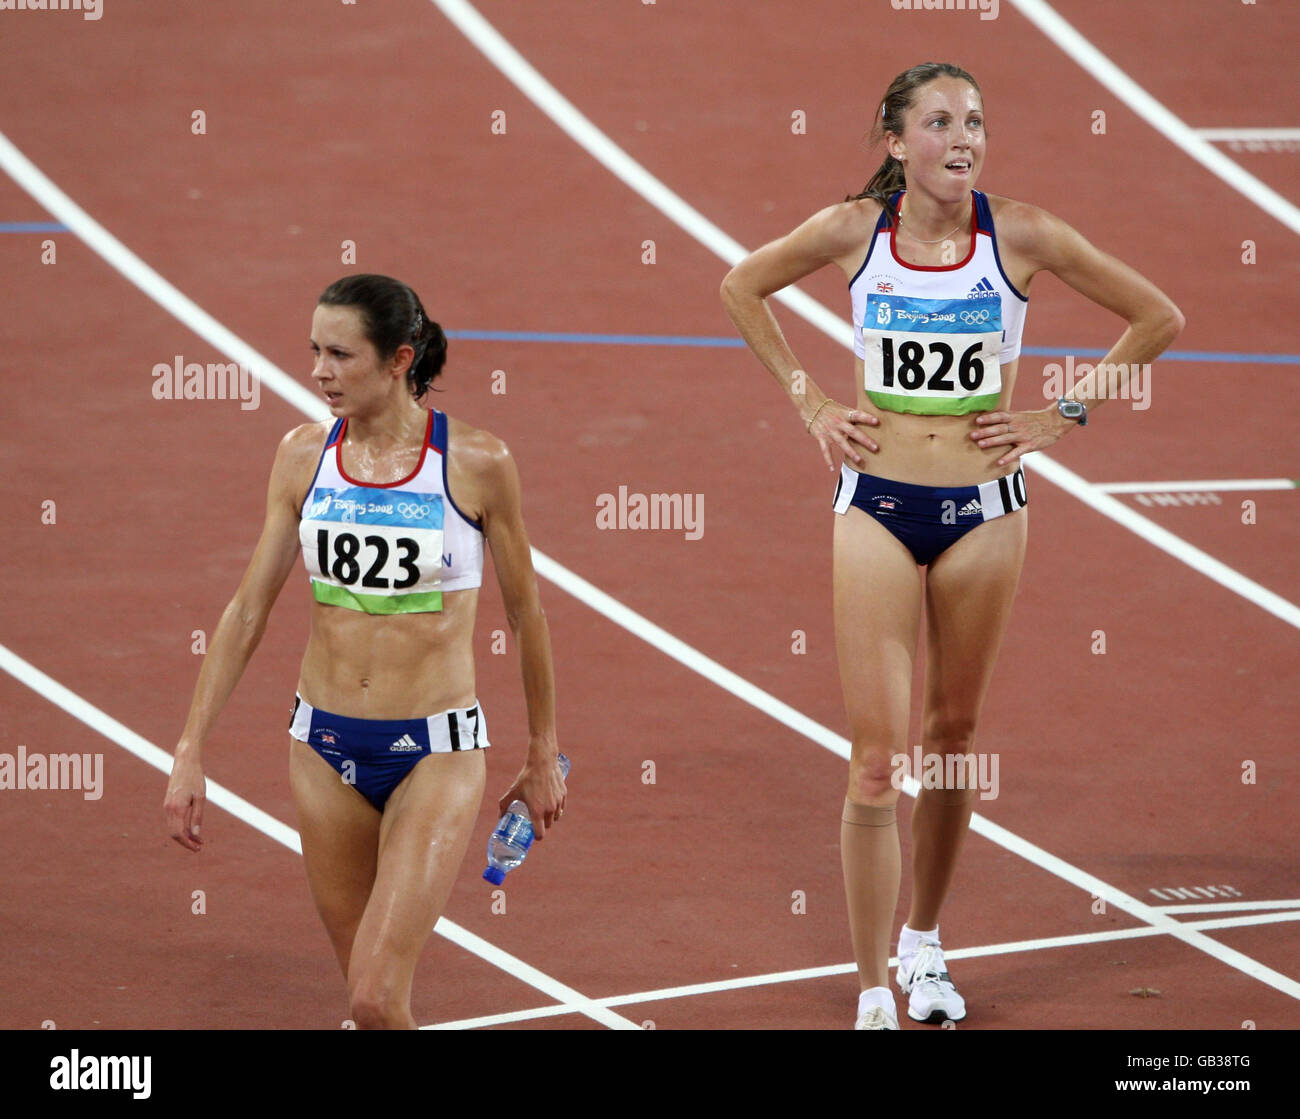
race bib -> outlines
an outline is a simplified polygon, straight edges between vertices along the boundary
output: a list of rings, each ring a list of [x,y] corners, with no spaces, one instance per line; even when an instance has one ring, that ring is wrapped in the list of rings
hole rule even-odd
[[[895,412],[956,415],[989,410],[996,406],[1002,390],[999,356],[1002,344],[1001,301],[992,298],[928,299],[869,293],[861,330],[864,344],[864,386],[869,399],[878,407]]]
[[[300,525],[300,538],[316,601],[375,614],[440,611],[444,503],[440,494],[355,487],[337,489],[320,486],[313,491]]]

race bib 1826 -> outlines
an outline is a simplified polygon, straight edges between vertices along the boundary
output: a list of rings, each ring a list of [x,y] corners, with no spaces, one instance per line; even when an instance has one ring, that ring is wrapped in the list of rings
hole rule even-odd
[[[995,408],[1002,390],[999,356],[1002,343],[1001,300],[981,299],[928,299],[870,293],[867,300],[863,324],[865,391],[876,406],[894,412],[959,415]]]

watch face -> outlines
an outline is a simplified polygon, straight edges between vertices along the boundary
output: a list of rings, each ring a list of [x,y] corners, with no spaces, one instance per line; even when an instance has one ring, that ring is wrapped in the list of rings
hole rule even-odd
[[[1085,410],[1083,404],[1077,401],[1071,401],[1061,400],[1058,406],[1062,415],[1067,418],[1077,418],[1083,415]]]

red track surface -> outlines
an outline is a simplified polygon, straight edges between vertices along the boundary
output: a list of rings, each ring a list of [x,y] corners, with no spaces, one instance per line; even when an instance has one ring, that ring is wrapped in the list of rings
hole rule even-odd
[[[725,265],[598,165],[516,90],[425,0],[305,8],[233,0],[213,6],[108,6],[99,23],[66,12],[0,16],[1,130],[83,208],[217,319],[306,383],[306,329],[317,292],[348,270],[382,271],[408,280],[447,329],[730,335],[716,292]],[[1154,132],[1004,3],[998,21],[853,3],[523,4],[483,0],[478,8],[541,72],[626,151],[743,244],[757,246],[862,185],[878,162],[858,143],[892,74],[923,58],[952,58],[980,78],[990,116],[991,157],[980,185],[1054,210],[1170,292],[1188,317],[1178,349],[1293,353],[1294,235]],[[1231,884],[1246,899],[1297,898],[1295,630],[1032,475],[1031,551],[977,748],[1001,755],[1000,796],[976,809],[1009,830],[1149,904],[1151,887]],[[190,633],[213,629],[255,542],[276,440],[302,416],[267,391],[255,411],[228,401],[156,402],[150,372],[158,362],[225,360],[70,235],[57,235],[57,264],[40,264],[40,235],[6,235],[1,514],[10,594],[0,616],[0,642],[164,750],[176,742],[198,667]],[[509,882],[507,915],[493,915],[473,845],[446,917],[593,998],[846,962],[851,958],[837,846],[845,763],[543,582],[556,655],[562,746],[576,761],[565,824]],[[535,546],[662,627],[825,726],[844,734],[829,607],[832,480],[764,372],[744,350],[453,341],[442,407],[507,439],[521,467]],[[3,792],[1,921],[7,956],[0,1027],[338,1027],[347,1001],[296,854],[211,807],[202,856],[181,853],[161,827],[164,776],[2,674],[0,752],[103,752],[106,793],[96,802],[72,792]],[[953,967],[973,1010],[962,1028],[1296,1028],[1296,1000],[1170,935],[966,959]],[[1113,404],[1050,455],[1092,481],[1296,476],[1289,365],[1158,364],[1149,412]],[[1298,124],[1300,105],[1283,45],[1300,35],[1296,8],[1165,2],[1132,21],[1131,3],[1059,0],[1058,11],[1192,126]],[[1140,922],[975,834],[942,922],[949,949],[1141,926]],[[292,824],[283,731],[305,637],[306,597],[295,575],[207,754],[208,777]],[[1296,600],[1296,496],[1227,494],[1222,505],[1141,512],[1285,598]],[[659,1028],[844,1027],[857,981],[843,975],[616,1007]],[[416,977],[415,1017],[436,1023],[547,1005],[548,996],[436,936]],[[490,655],[489,634],[505,625],[497,592],[485,590],[478,627],[480,690],[494,733],[480,837],[519,758],[526,724],[515,658]],[[633,491],[703,493],[705,535],[597,531],[594,500],[623,484]],[[1026,345],[1108,346],[1119,323],[1046,276],[1034,283]],[[793,349],[822,384],[849,394],[846,350],[779,307]],[[1209,932],[1214,939],[1294,977],[1294,922]],[[1283,193],[1297,183],[1294,153],[1240,159]],[[35,200],[1,179],[0,221],[45,220]],[[844,285],[830,269],[803,288],[846,315]],[[1039,359],[1023,359],[1018,406],[1041,407]],[[538,1019],[546,1027],[592,1025],[575,1014]],[[1241,524],[1242,497],[1258,500],[1258,524]],[[341,241],[357,242],[356,267],[340,265]],[[1107,135],[1090,133],[1093,110],[1107,111]],[[807,632],[807,655],[791,655],[792,631]],[[192,891],[205,890],[207,916],[191,915]],[[1258,264],[1240,263],[1244,239],[1257,242]],[[190,134],[194,109],[207,113],[207,135]],[[507,371],[506,395],[489,391],[494,369]],[[44,500],[57,502],[57,524],[39,523]],[[807,135],[791,134],[793,110],[807,113]]]

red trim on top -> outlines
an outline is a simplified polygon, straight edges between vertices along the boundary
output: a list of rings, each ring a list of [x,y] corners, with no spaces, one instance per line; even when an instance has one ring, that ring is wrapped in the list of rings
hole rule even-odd
[[[354,485],[371,488],[392,488],[409,482],[419,474],[424,464],[426,452],[430,445],[430,438],[434,414],[430,411],[420,457],[414,470],[405,477],[393,482],[383,483],[364,481],[352,478],[344,468],[342,457],[342,447],[346,433],[348,420],[346,418],[337,445],[336,457],[339,473],[347,481]]]
[[[913,264],[903,260],[898,256],[895,246],[895,230],[898,223],[891,223],[889,230],[889,244],[892,257],[900,265],[910,270],[923,271],[951,271],[961,269],[969,263],[975,254],[978,225],[978,216],[974,192],[971,192],[971,235],[968,255],[961,261],[949,266],[925,266]],[[901,205],[902,199],[900,196],[898,211],[901,217]],[[901,193],[905,196],[905,191]]]

